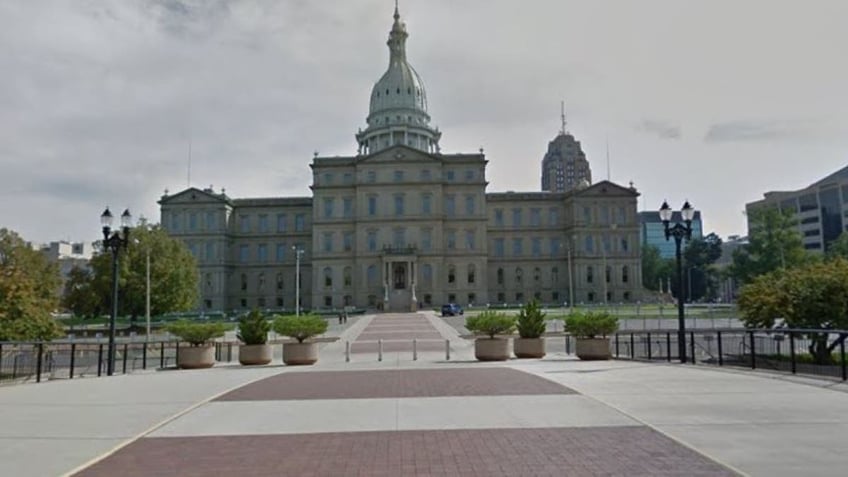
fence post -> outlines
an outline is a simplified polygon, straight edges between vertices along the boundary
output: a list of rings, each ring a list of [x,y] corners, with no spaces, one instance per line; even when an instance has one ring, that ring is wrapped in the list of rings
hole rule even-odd
[[[445,340],[445,344],[446,360],[449,361],[450,359],[450,340],[448,339]]]
[[[160,369],[163,369],[164,367],[164,341],[160,342]]]
[[[179,361],[179,354],[180,342],[178,341],[176,341],[175,348],[175,359],[178,363]]]
[[[229,342],[227,344],[227,361],[228,363],[231,362],[232,358],[232,344],[233,343]]]
[[[143,360],[142,369],[146,371],[147,351],[147,341],[143,342]]]
[[[630,336],[630,357],[631,359],[635,359],[635,344],[634,335],[631,331]]]
[[[756,369],[755,346],[755,340],[754,333],[753,331],[749,331],[749,344],[751,352],[751,367],[752,369]]]
[[[721,331],[717,331],[717,344],[718,358],[718,362],[720,367],[723,366],[723,353],[722,336]]]
[[[619,338],[620,336],[617,332],[615,335],[615,351],[616,357],[617,359],[620,355],[619,344],[620,339]]]
[[[99,344],[98,357],[98,368],[97,375],[99,378],[102,374],[102,369],[103,347],[103,343]]]
[[[382,339],[379,339],[378,342],[378,361],[382,361],[383,347]]]
[[[671,362],[672,358],[671,357],[671,342],[670,337],[671,333],[670,332],[666,332],[666,340],[667,362]]]
[[[692,364],[696,364],[695,349],[695,337],[694,332],[690,332],[690,353],[692,361],[691,360]]]
[[[840,337],[840,351],[841,365],[842,377],[843,381],[848,380],[848,370],[846,367],[846,363],[845,344],[846,334],[841,334]]]
[[[415,339],[414,338],[412,342],[413,348],[413,361],[417,361],[417,340]]]
[[[128,344],[124,342],[123,353],[122,374],[126,374],[127,363],[128,349]]]
[[[649,331],[647,334],[647,342],[648,346],[647,351],[647,357],[649,361],[652,359],[651,344],[651,334]]]
[[[565,341],[565,353],[568,355],[572,354],[571,353],[571,344],[570,335],[566,334],[564,337]]]
[[[36,380],[37,384],[41,382],[41,375],[43,363],[43,343],[38,343],[37,347],[38,351],[36,373],[37,373]]]
[[[74,375],[75,359],[76,343],[72,343],[70,352],[71,352],[70,362],[69,379],[73,379]]]
[[[793,331],[789,331],[790,345],[790,356],[791,370],[792,374],[796,374],[796,360],[795,339]]]
[[[345,343],[345,362],[350,362],[350,343],[351,342],[347,341]]]

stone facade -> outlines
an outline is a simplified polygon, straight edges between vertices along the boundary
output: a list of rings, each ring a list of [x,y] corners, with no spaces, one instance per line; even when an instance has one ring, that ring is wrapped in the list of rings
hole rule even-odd
[[[314,157],[312,197],[234,199],[221,192],[193,188],[160,198],[161,222],[168,232],[186,243],[199,262],[201,308],[207,311],[256,309],[294,309],[296,250],[301,250],[301,305],[312,310],[348,306],[392,310],[409,310],[451,302],[469,305],[520,303],[535,298],[545,303],[584,302],[632,302],[640,299],[641,283],[637,191],[605,181],[590,186],[587,181],[566,192],[487,193],[486,160],[483,152],[468,154],[443,154],[438,145],[441,133],[431,125],[422,81],[405,59],[406,28],[396,10],[389,40],[390,66],[372,90],[367,129],[357,134],[358,154],[345,157]]]

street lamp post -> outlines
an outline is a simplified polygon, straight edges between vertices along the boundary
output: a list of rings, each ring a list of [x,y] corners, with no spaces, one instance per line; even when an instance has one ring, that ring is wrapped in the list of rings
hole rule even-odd
[[[300,308],[300,260],[304,250],[297,248],[297,246],[292,246],[292,250],[295,252],[296,260],[296,275],[295,279],[296,289],[296,316],[299,316]]]
[[[573,311],[574,309],[574,285],[572,267],[572,253],[573,239],[566,248],[567,254],[568,273],[569,285],[569,300],[570,310]]]
[[[146,250],[146,289],[145,306],[146,328],[146,341],[149,341],[151,332],[151,319],[150,294],[151,290],[150,271],[150,249],[149,244]]]
[[[127,248],[129,237],[132,217],[128,209],[123,212],[121,216],[121,229],[112,231],[112,225],[113,217],[108,206],[101,216],[102,230],[104,238],[103,243],[104,250],[109,250],[112,254],[112,304],[110,318],[108,345],[107,368],[107,375],[112,377],[114,370],[116,318],[118,311],[118,271],[119,253],[122,248]]]
[[[670,223],[673,213],[666,201],[664,201],[659,211],[660,217],[663,223],[666,241],[674,236],[676,249],[676,264],[678,284],[677,290],[678,310],[678,351],[681,364],[686,362],[685,323],[683,293],[684,286],[682,266],[681,247],[681,243],[683,239],[687,240],[691,239],[692,230],[691,223],[694,216],[694,210],[687,200],[681,210],[681,215],[684,223],[676,223],[670,227]]]

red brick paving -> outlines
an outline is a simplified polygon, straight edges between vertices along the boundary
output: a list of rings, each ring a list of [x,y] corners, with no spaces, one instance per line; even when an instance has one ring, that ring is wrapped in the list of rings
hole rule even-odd
[[[407,340],[411,341],[413,339],[434,339],[432,340],[444,339],[440,333],[433,331],[429,332],[415,331],[394,331],[390,332],[382,331],[373,332],[369,331],[360,334],[355,341],[357,342],[366,341],[375,341],[380,339],[387,340]]]
[[[382,431],[378,432],[176,438],[144,438],[76,475],[80,477],[139,477],[282,476],[487,476],[588,476],[669,477],[674,476],[717,477],[737,475],[720,465],[648,428],[633,427],[462,430],[436,431]]]
[[[509,368],[462,368],[458,369],[424,369],[356,371],[296,372],[279,374],[245,386],[225,394],[217,399],[223,401],[280,400],[301,399],[338,399],[471,396],[532,395],[545,394],[575,394],[576,392],[559,384],[531,374]]]

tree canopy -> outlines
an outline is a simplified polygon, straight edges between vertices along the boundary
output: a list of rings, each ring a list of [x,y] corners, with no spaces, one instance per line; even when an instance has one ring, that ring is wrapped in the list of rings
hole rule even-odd
[[[134,318],[145,314],[146,301],[146,263],[148,251],[150,256],[151,304],[151,315],[158,315],[169,312],[190,310],[197,304],[199,279],[195,259],[183,242],[168,235],[161,227],[142,224],[130,230],[130,245],[121,251],[119,257],[119,314]],[[80,272],[71,275],[66,287],[65,305],[79,315],[86,316],[107,313],[111,306],[112,294],[112,252],[106,251],[97,254],[90,260],[90,273]]]
[[[714,298],[717,292],[717,283],[718,273],[712,265],[722,256],[722,239],[713,232],[705,237],[692,239],[688,242],[683,252],[684,266],[688,276],[684,278],[689,282],[687,288],[689,292],[688,301],[694,301],[703,298]]]
[[[48,340],[61,336],[62,330],[50,314],[54,311],[58,302],[57,289],[60,283],[58,267],[50,262],[39,252],[33,249],[15,232],[2,228],[0,232],[0,340]]]
[[[641,247],[642,268],[642,282],[644,287],[650,290],[660,291],[660,282],[673,275],[674,265],[673,260],[663,259],[658,248],[651,245],[645,245]]]
[[[747,246],[736,249],[733,254],[733,261],[729,270],[730,275],[741,283],[748,283],[758,276],[783,268],[793,267],[805,264],[810,260],[803,246],[801,234],[796,227],[796,220],[791,211],[782,211],[775,207],[751,209],[749,216],[749,242]]]

